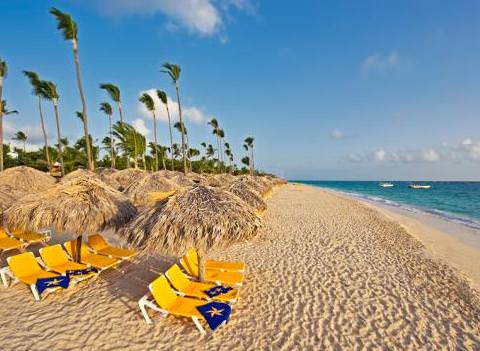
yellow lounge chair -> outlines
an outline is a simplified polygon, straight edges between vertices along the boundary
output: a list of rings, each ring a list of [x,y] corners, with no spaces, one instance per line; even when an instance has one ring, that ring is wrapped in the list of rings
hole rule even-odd
[[[205,270],[205,281],[208,282],[214,283],[218,285],[237,286],[242,286],[244,279],[243,273],[239,272],[232,272],[213,270]],[[198,267],[198,263],[191,260],[187,254],[186,256],[181,257],[180,262],[182,266],[189,275],[197,279],[199,275]]]
[[[209,297],[204,291],[214,288],[217,285],[213,284],[196,282],[190,281],[186,275],[181,271],[178,265],[174,264],[173,266],[169,268],[165,274],[168,279],[172,285],[180,294],[192,297],[203,299],[209,301],[213,300],[221,302],[230,303],[234,303],[237,301],[239,294],[239,289],[233,289],[224,294],[218,295],[212,298]]]
[[[105,256],[91,253],[86,245],[82,241],[81,250],[81,254],[80,261],[83,263],[88,264],[100,270],[104,270],[112,267],[117,265],[122,261],[115,258]],[[74,248],[77,242],[75,240],[64,243],[64,246],[68,254],[73,258],[74,256],[72,246],[72,244]]]
[[[117,258],[122,259],[128,259],[136,255],[135,251],[117,247],[110,246],[106,241],[100,234],[96,234],[88,237],[88,244],[95,252],[99,254]]]
[[[178,296],[169,284],[165,276],[161,276],[149,285],[149,290],[154,299],[155,300],[150,300],[148,295],[143,296],[138,302],[140,308],[143,316],[148,324],[153,323],[147,313],[146,306],[161,313],[164,318],[169,314],[181,317],[186,317],[191,318],[195,325],[203,336],[207,333],[199,321],[205,319],[195,307],[203,305],[207,302],[197,299]]]
[[[51,270],[59,273],[65,275],[69,270],[73,271],[78,270],[84,270],[90,267],[87,265],[71,261],[65,252],[62,248],[60,244],[49,246],[40,249],[39,252],[43,262],[46,267]],[[87,274],[83,275],[71,276],[76,280],[82,280],[96,276],[96,274],[92,273]]]
[[[40,301],[40,296],[36,287],[37,280],[43,278],[51,278],[56,277],[59,275],[42,269],[32,252],[26,252],[21,254],[13,256],[7,258],[8,265],[14,279],[14,284],[19,281],[29,286],[34,296],[35,300]],[[49,292],[55,291],[60,288],[56,287],[54,288],[45,289]]]
[[[241,262],[215,261],[217,260],[206,260],[206,269],[209,270],[231,271],[234,272],[245,272],[245,263]],[[198,259],[196,251],[194,248],[188,250],[186,255],[194,262],[197,262],[198,266]]]
[[[17,229],[9,230],[9,231],[12,235],[14,237],[27,243],[27,244],[40,243],[45,243],[49,241],[51,237],[49,230],[44,233],[40,233],[32,231],[26,231]]]
[[[24,248],[27,244],[17,239],[8,236],[3,228],[0,228],[0,250],[2,250],[2,253],[11,250],[16,249],[20,249]]]

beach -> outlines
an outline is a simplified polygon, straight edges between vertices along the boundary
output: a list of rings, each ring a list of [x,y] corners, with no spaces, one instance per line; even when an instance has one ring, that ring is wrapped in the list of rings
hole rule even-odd
[[[476,254],[479,250],[446,235],[437,240],[433,233],[439,230],[401,215],[325,190],[304,185],[289,184],[277,189],[267,201],[268,207],[264,217],[266,225],[260,239],[236,245],[222,252],[214,252],[213,258],[244,261],[247,265],[246,281],[241,290],[240,299],[234,307],[230,322],[208,337],[201,337],[190,320],[153,314],[154,325],[146,325],[136,302],[147,292],[147,285],[176,261],[174,257],[138,257],[132,264],[123,264],[118,271],[104,272],[98,278],[53,295],[40,302],[35,302],[28,288],[20,284],[7,288],[0,288],[1,307],[0,342],[3,350],[68,350],[121,350],[248,349],[255,350],[384,349],[417,350],[421,349],[472,350],[480,349],[480,294],[478,288],[479,260],[460,263],[463,257]],[[437,242],[453,239],[443,246]],[[448,252],[449,244],[457,250]]]

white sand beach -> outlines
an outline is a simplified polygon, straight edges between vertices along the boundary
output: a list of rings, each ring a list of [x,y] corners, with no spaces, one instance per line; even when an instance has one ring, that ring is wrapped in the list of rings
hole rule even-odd
[[[265,236],[260,240],[238,245],[218,254],[214,258],[245,261],[248,267],[246,280],[239,301],[234,307],[230,323],[217,331],[210,337],[202,338],[190,320],[154,315],[154,325],[147,325],[140,314],[137,302],[147,290],[147,285],[159,274],[165,271],[176,258],[138,257],[133,264],[120,265],[120,271],[102,273],[99,278],[35,302],[28,288],[20,284],[7,288],[0,288],[0,345],[2,350],[125,350],[246,349],[255,350],[386,349],[418,350],[422,349],[471,350],[480,349],[480,293],[474,288],[480,261],[469,261],[470,270],[462,270],[461,257],[464,253],[457,244],[450,254],[438,241],[448,240],[447,236],[434,237],[435,229],[361,203],[317,188],[291,184],[278,189],[268,201]],[[468,247],[471,257],[477,249]]]

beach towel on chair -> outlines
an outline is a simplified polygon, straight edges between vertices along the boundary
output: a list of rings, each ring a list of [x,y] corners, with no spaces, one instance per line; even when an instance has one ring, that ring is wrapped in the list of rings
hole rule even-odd
[[[46,278],[41,278],[37,279],[36,284],[35,283],[39,295],[41,295],[43,291],[50,288],[61,287],[64,289],[68,288],[70,280],[68,276],[64,276],[60,275],[58,276]]]
[[[98,273],[98,269],[94,267],[89,267],[85,269],[72,270],[68,270],[66,271],[66,275],[70,277],[70,276],[74,276],[87,275],[93,273]]]
[[[232,288],[219,285],[220,286],[216,286],[204,291],[204,293],[208,295],[211,298],[224,294],[234,289]]]
[[[212,331],[216,330],[218,327],[224,323],[227,323],[231,313],[231,306],[225,303],[215,302],[209,302],[209,303],[196,307],[198,311],[202,314],[206,321]]]

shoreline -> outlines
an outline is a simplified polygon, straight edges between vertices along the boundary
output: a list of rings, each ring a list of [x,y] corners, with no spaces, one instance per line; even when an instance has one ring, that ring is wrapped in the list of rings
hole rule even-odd
[[[295,183],[304,186],[309,186],[323,190],[347,199],[357,201],[377,211],[390,220],[399,224],[411,235],[423,243],[428,254],[435,258],[438,258],[446,262],[456,269],[466,278],[470,281],[473,287],[480,291],[480,232],[465,225],[447,220],[424,212],[414,212],[395,206],[377,202],[363,198],[350,195],[346,193],[332,189],[314,186],[301,183]]]

